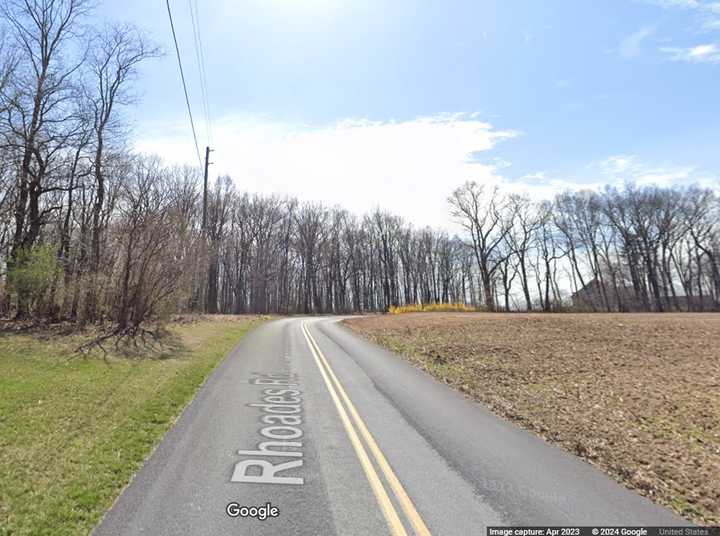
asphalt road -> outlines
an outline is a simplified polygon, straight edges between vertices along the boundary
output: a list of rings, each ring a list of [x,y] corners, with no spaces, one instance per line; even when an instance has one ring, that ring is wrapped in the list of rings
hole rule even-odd
[[[621,486],[591,466],[494,415],[390,353],[359,338],[328,317],[271,321],[249,333],[221,364],[95,530],[95,536],[127,535],[381,535],[385,534],[484,535],[487,525],[687,525],[682,519]],[[277,515],[262,520],[242,515],[264,513]],[[269,512],[268,502],[279,511]],[[265,505],[259,512],[249,509]]]

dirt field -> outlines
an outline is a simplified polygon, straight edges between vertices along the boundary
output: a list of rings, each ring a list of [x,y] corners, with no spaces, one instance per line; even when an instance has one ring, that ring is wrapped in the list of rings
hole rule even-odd
[[[346,324],[370,339],[406,356],[415,364],[490,407],[494,412],[518,423],[605,470],[617,480],[699,524],[720,525],[720,314],[574,314],[552,315],[528,314],[419,314],[374,316],[347,320]]]

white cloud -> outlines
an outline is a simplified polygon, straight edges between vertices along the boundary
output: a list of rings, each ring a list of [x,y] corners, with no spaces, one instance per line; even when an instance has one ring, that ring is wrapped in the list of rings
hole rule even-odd
[[[552,177],[546,172],[539,172],[526,175],[511,183],[505,181],[499,182],[505,191],[527,195],[531,200],[536,201],[551,200],[559,193],[567,191],[594,190],[598,191],[603,187],[604,183],[595,181],[593,182],[581,181],[565,178],[557,177]]]
[[[716,17],[707,17],[704,21],[702,25],[702,29],[709,31],[716,31],[720,30],[720,16]]]
[[[642,43],[655,32],[655,27],[651,26],[644,26],[637,31],[623,39],[618,48],[618,52],[622,58],[633,58],[640,55],[642,48]]]
[[[522,181],[545,181],[547,178],[547,171],[538,171],[524,175],[519,179]]]
[[[500,141],[517,136],[516,132],[499,130],[480,120],[473,114],[445,114],[404,121],[372,121],[365,119],[347,119],[331,125],[319,127],[295,125],[254,117],[228,117],[214,123],[213,175],[230,174],[240,189],[249,192],[288,194],[304,200],[322,201],[330,205],[338,204],[360,215],[378,206],[389,209],[418,225],[446,226],[449,220],[446,199],[452,190],[467,180],[490,182],[502,181],[497,170],[509,166],[507,162],[488,158],[479,160],[478,155],[492,149]],[[136,144],[136,150],[162,155],[168,162],[195,164],[197,158],[185,124],[147,128]]]
[[[609,157],[600,163],[599,166],[604,174],[622,174],[638,169],[637,158],[633,155],[624,155],[614,155]]]
[[[650,3],[666,9],[681,8],[695,13],[698,26],[697,30],[701,32],[712,32],[720,30],[720,2],[707,0],[646,0],[646,3]]]
[[[696,184],[720,191],[720,181],[717,177],[703,171],[694,166],[660,164],[641,160],[638,156],[629,154],[617,154],[589,164],[584,172],[578,172],[577,178],[569,178],[546,171],[527,174],[509,184],[504,184],[506,189],[527,194],[534,200],[551,199],[559,192],[585,190],[601,191],[606,186],[621,188],[629,182],[642,186],[656,185],[664,187]]]
[[[619,186],[628,181],[641,185],[648,185],[669,186],[687,184],[697,184],[710,187],[717,187],[717,180],[694,166],[684,165],[662,165],[644,162],[634,155],[613,155],[600,162],[591,164],[590,169],[597,170],[604,179],[603,183]]]
[[[660,50],[669,55],[673,61],[677,61],[695,63],[720,63],[720,46],[714,43],[710,43],[686,48],[678,47],[664,47]]]
[[[648,0],[648,4],[649,3],[665,8],[678,8],[695,9],[699,8],[703,4],[697,0]]]
[[[650,3],[666,9],[680,8],[694,13],[695,23],[694,34],[706,34],[720,31],[720,2],[716,0],[646,0],[646,3]],[[667,54],[672,61],[681,61],[695,63],[720,63],[720,47],[713,43],[684,47],[664,47],[660,49],[663,53]]]
[[[499,142],[518,136],[517,132],[500,130],[470,114],[446,114],[403,121],[373,121],[365,119],[348,119],[324,126],[293,125],[264,118],[243,116],[227,117],[215,123],[211,176],[230,174],[241,191],[295,196],[304,201],[321,201],[329,205],[339,205],[359,215],[380,206],[402,216],[417,226],[453,227],[446,200],[452,190],[468,180],[502,186],[505,191],[526,194],[535,200],[551,199],[560,191],[586,189],[599,190],[606,184],[621,186],[625,182],[666,185],[696,183],[717,188],[717,180],[691,166],[657,165],[644,162],[634,155],[618,154],[591,164],[575,179],[543,169],[510,180],[511,163],[493,156],[491,151]],[[146,126],[134,147],[139,151],[159,154],[170,163],[197,165],[197,159],[185,122],[171,125]]]

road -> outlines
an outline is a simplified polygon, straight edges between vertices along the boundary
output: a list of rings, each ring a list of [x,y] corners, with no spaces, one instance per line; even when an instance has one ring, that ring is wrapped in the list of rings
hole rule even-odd
[[[248,334],[214,372],[93,533],[97,536],[122,535],[379,535],[387,534],[484,535],[487,525],[687,525],[681,518],[624,488],[588,464],[501,419],[396,356],[352,334],[334,318],[292,318],[268,322]],[[251,513],[266,518],[242,517]],[[265,505],[260,511],[247,509]]]

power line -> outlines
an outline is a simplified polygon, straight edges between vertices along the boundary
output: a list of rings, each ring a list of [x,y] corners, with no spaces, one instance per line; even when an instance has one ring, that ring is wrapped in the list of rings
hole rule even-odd
[[[205,64],[204,48],[202,40],[199,12],[197,4],[197,0],[188,0],[188,2],[193,30],[196,57],[199,73],[201,89],[203,109],[205,117],[206,131],[208,139],[212,145],[212,120],[210,112],[209,97]]]
[[[212,143],[212,131],[207,84],[207,79],[205,67],[205,60],[200,26],[199,11],[197,4],[197,0],[188,0],[194,39],[195,53],[199,73],[202,102],[205,119],[206,131],[206,135],[210,143]],[[203,194],[202,231],[205,236],[207,232],[208,187],[209,159],[211,149],[207,145],[205,153],[205,166],[204,171]]]
[[[199,147],[196,133],[186,82],[182,65],[181,57],[172,16],[169,0],[166,0],[167,10],[171,27],[180,73],[190,122],[198,160],[199,164],[202,170],[203,164],[200,154]]]

